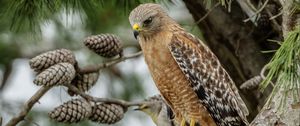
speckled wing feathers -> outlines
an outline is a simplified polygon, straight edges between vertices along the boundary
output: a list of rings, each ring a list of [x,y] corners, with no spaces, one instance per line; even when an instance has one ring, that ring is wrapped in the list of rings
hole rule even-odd
[[[173,37],[169,46],[171,53],[174,58],[182,71],[190,82],[190,86],[192,86],[197,95],[201,102],[208,110],[213,118],[219,126],[235,126],[248,124],[245,116],[248,115],[248,110],[241,98],[236,87],[230,77],[225,70],[220,64],[216,56],[199,40],[192,35],[183,31],[174,33]]]

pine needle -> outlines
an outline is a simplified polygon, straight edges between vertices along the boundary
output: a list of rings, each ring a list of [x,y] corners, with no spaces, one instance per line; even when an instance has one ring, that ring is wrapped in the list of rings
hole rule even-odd
[[[281,105],[286,102],[286,98],[288,94],[288,93],[292,93],[295,102],[299,102],[300,100],[299,92],[300,84],[300,55],[300,26],[293,31],[289,32],[286,38],[282,44],[281,42],[281,46],[277,51],[272,59],[268,65],[269,71],[267,75],[265,80],[261,83],[260,87],[262,91],[272,82],[270,81],[276,80],[276,84],[268,100],[268,102],[273,98],[275,93],[279,91],[283,91],[284,96],[281,100],[281,104],[280,108],[286,107]]]

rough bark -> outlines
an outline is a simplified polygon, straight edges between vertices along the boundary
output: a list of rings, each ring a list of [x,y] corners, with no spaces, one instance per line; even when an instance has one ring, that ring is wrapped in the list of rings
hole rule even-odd
[[[281,90],[277,92],[270,102],[264,106],[260,112],[251,123],[250,126],[300,126],[300,103],[294,103],[293,94],[289,92],[285,103],[283,104],[280,102],[285,95],[286,93],[286,91]],[[278,108],[282,105],[286,106],[284,110]],[[300,88],[299,91],[300,93]]]

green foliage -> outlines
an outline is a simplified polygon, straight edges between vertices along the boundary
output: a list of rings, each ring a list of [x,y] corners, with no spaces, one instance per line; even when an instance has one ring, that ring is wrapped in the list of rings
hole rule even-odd
[[[269,70],[268,75],[267,75],[265,80],[263,81],[261,85],[261,89],[265,89],[271,82],[272,84],[272,80],[276,80],[276,84],[269,99],[270,100],[274,96],[275,92],[282,91],[283,91],[286,96],[288,92],[289,93],[292,93],[294,97],[295,102],[299,102],[300,100],[299,87],[300,89],[300,35],[300,27],[298,27],[293,31],[289,32],[289,33],[282,44],[273,57],[268,65]],[[284,103],[286,97],[284,96],[281,102]]]
[[[39,0],[35,1],[29,0],[6,0],[2,1],[3,5],[4,5],[4,9],[0,11],[1,17],[1,21],[6,21],[10,22],[10,29],[14,31],[20,32],[28,31],[36,33],[40,33],[41,29],[41,25],[54,18],[55,15],[63,11],[68,15],[78,12],[83,16],[87,16],[88,23],[94,26],[95,22],[100,24],[99,20],[97,20],[100,14],[108,14],[109,18],[113,18],[117,21],[119,21],[117,15],[125,16],[129,13],[131,9],[142,3],[153,2],[158,2],[158,0],[120,0],[122,1],[116,0],[86,0],[88,1],[80,0]]]
[[[40,32],[40,27],[41,23],[47,22],[49,20],[56,14],[63,9],[65,9],[66,13],[68,14],[75,11],[76,10],[81,10],[85,11],[95,9],[100,5],[101,5],[101,0],[91,0],[87,1],[75,0],[40,0],[36,1],[28,0],[16,0],[12,1],[7,1],[8,6],[4,6],[6,7],[6,11],[2,12],[2,14],[1,18],[8,18],[5,20],[10,20],[11,24],[10,25],[10,29],[14,31],[27,31]]]

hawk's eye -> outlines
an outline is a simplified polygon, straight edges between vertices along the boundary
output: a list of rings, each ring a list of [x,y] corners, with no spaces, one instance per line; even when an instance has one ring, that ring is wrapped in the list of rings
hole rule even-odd
[[[144,21],[143,24],[145,25],[149,25],[152,21],[152,17],[150,17]]]

